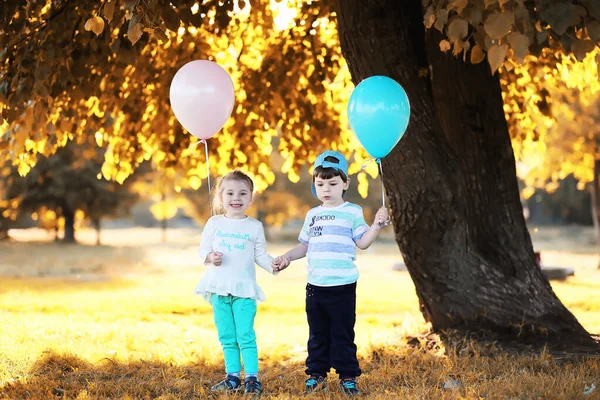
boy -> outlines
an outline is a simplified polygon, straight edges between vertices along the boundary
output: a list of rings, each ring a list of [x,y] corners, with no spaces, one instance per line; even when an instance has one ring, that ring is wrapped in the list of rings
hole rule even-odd
[[[356,247],[366,249],[374,242],[381,226],[389,214],[384,206],[376,214],[374,224],[370,227],[366,224],[361,207],[343,200],[349,186],[348,163],[342,154],[334,151],[326,151],[317,157],[313,167],[313,177],[312,192],[323,204],[308,211],[299,239],[299,245],[273,260],[273,269],[277,272],[288,267],[290,262],[307,256],[308,272],[306,291],[306,310],[309,327],[308,354],[306,362],[306,372],[309,377],[304,385],[306,394],[326,389],[326,377],[331,367],[335,368],[339,376],[342,389],[347,395],[359,395],[356,379],[361,373],[356,354],[357,348],[354,342],[354,328],[356,317],[356,284],[359,274],[354,262],[356,258]]]

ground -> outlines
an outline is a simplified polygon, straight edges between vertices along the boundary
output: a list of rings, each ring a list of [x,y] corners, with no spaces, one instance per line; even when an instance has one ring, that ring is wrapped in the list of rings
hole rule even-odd
[[[205,398],[211,385],[222,376],[222,357],[209,305],[192,292],[203,271],[196,254],[201,231],[189,228],[169,230],[166,243],[162,243],[159,229],[131,228],[103,231],[103,246],[95,246],[94,231],[78,232],[81,245],[55,244],[43,230],[11,231],[12,241],[0,243],[0,323],[3,330],[0,350],[0,398],[47,398],[54,395],[69,398]],[[410,339],[426,329],[409,275],[392,267],[403,261],[389,235],[359,255],[358,264],[361,274],[358,289],[357,343],[364,374],[359,383],[369,398],[575,398],[600,399],[600,359],[565,364],[544,354],[537,357],[480,356],[477,348],[446,349]],[[283,398],[298,396],[302,387],[307,329],[303,307],[305,273],[304,264],[298,261],[276,278],[259,269],[258,280],[268,298],[259,307],[256,324],[263,379],[266,389],[264,397]],[[553,289],[589,332],[600,333],[600,272],[596,268],[598,261],[588,229],[546,228],[532,231],[532,238],[545,264],[575,268],[575,276],[563,282],[553,282]],[[283,252],[295,243],[270,243],[267,250],[275,256]],[[341,395],[333,379],[331,397]]]

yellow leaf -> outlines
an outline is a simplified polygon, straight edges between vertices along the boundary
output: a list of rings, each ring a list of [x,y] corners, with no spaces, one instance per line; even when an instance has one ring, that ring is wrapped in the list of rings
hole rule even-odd
[[[112,21],[114,13],[115,7],[115,3],[111,1],[110,1],[104,5],[104,11],[103,13],[105,17],[109,23]]]
[[[194,175],[188,178],[188,183],[192,189],[197,190],[201,187],[202,181],[199,176]]]
[[[503,45],[499,46],[494,44],[489,50],[488,55],[488,59],[491,69],[493,75],[496,71],[500,68],[504,62],[508,49],[508,45]]]
[[[140,39],[143,34],[143,27],[141,23],[136,23],[132,25],[131,24],[132,20],[131,20],[128,28],[127,35],[129,39],[133,46]]]
[[[150,208],[150,210],[155,219],[162,221],[163,220],[167,220],[173,218],[177,214],[178,208],[176,202],[172,200],[167,200],[163,201],[160,201],[154,204]]]
[[[535,192],[535,188],[531,187],[525,187],[521,192],[521,196],[525,199],[529,199]]]
[[[368,190],[369,184],[366,174],[362,172],[357,175],[357,178],[358,182],[357,189],[359,194],[362,198],[366,198],[368,194]]]
[[[487,35],[493,39],[501,39],[510,32],[513,27],[514,15],[512,12],[505,12],[501,13],[494,13],[488,16],[484,24],[484,28]]]
[[[450,0],[450,2],[448,5],[448,10],[456,10],[458,14],[461,14],[468,4],[468,0]]]
[[[103,32],[105,24],[104,21],[102,17],[97,16],[92,19],[93,21],[91,25],[91,30],[98,36]]]
[[[451,49],[451,45],[448,41],[444,39],[439,43],[440,49],[442,52],[446,52]]]
[[[18,172],[21,177],[23,177],[27,175],[31,169],[29,165],[24,161],[20,161],[18,167]]]
[[[449,25],[447,34],[450,41],[455,42],[462,39],[467,36],[468,32],[468,23],[464,20],[460,18],[454,18]]]
[[[94,23],[94,17],[90,18],[85,22],[84,29],[87,31],[91,31]]]
[[[512,32],[508,37],[508,41],[514,51],[515,56],[522,59],[529,54],[529,37],[525,35],[521,34],[517,32]]]
[[[428,30],[433,25],[436,19],[434,8],[433,6],[429,6],[426,11],[424,15],[424,24]]]

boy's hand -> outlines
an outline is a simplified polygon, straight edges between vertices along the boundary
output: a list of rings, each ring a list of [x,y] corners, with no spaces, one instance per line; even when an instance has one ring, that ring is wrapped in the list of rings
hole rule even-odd
[[[284,256],[279,256],[275,258],[274,259],[272,263],[272,267],[274,271],[281,271],[286,268],[290,265],[290,261],[288,257]]]
[[[377,211],[377,212],[375,216],[374,221],[378,228],[383,227],[384,223],[388,220],[389,216],[388,209],[384,206]]]
[[[219,252],[210,252],[207,256],[206,262],[211,263],[216,266],[220,266],[222,263],[222,258],[223,254]]]

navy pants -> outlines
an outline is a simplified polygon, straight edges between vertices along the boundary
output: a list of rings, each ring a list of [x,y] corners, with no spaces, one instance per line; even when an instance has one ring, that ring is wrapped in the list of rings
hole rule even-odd
[[[308,354],[306,362],[306,374],[311,375],[317,375],[326,376],[333,366],[341,379],[348,377],[358,377],[361,373],[357,357],[357,348],[354,342],[355,335],[354,328],[356,317],[356,283],[346,285],[327,287],[323,287],[307,284],[306,289],[306,310],[309,327]]]

